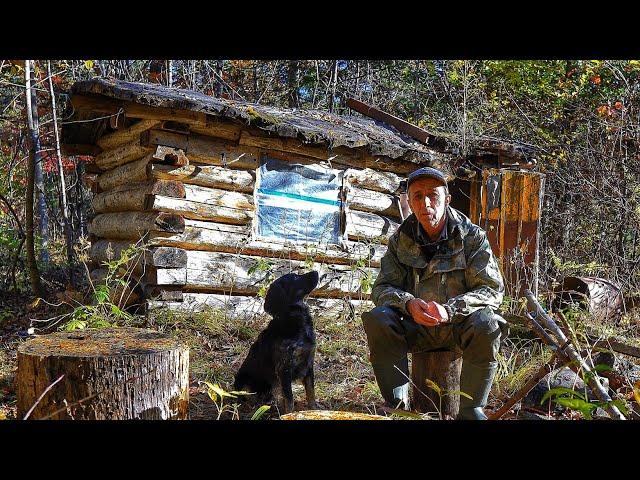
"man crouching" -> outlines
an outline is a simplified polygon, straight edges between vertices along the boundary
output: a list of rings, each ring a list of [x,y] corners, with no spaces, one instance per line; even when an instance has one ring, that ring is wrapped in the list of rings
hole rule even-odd
[[[504,294],[504,282],[485,232],[460,212],[449,206],[450,200],[446,177],[438,170],[426,166],[410,174],[407,180],[409,206],[413,212],[389,240],[388,249],[381,261],[381,268],[372,290],[372,299],[377,307],[362,315],[370,352],[370,357],[378,385],[387,405],[396,409],[401,402],[404,408],[409,408],[408,353],[458,347],[463,353],[460,390],[473,398],[461,397],[458,419],[487,419],[484,411],[497,367],[497,358],[502,328],[507,322],[493,311],[500,305]]]

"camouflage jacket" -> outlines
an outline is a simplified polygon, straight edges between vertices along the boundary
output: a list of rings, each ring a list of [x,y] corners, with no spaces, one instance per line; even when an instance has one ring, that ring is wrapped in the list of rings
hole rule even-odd
[[[428,261],[418,241],[421,234],[417,218],[412,213],[402,224],[396,233],[391,236],[386,254],[382,258],[380,271],[372,289],[372,299],[377,306],[393,306],[408,315],[405,305],[410,300],[417,297],[429,301],[433,300],[445,306],[454,322],[459,319],[487,306],[497,308],[501,304],[504,293],[504,282],[496,259],[489,244],[485,231],[473,223],[464,215],[451,207],[447,207],[446,240],[442,240],[432,259]]]

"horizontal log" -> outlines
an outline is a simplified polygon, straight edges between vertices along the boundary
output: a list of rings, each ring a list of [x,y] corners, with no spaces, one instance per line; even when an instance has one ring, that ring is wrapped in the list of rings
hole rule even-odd
[[[341,294],[357,294],[366,299],[378,269],[352,268],[346,265],[332,265],[295,261],[287,259],[272,259],[266,260],[260,257],[212,252],[188,251],[185,291],[215,291],[234,292],[238,294],[256,294],[274,279],[289,272],[313,269],[320,274],[319,286],[313,292],[313,296],[335,296]]]
[[[102,170],[109,170],[138,159],[154,151],[153,146],[144,146],[140,144],[140,139],[138,138],[112,149],[104,151],[95,157],[95,165]]]
[[[184,216],[186,218],[200,220],[204,220],[241,225],[248,223],[253,217],[253,211],[247,208],[247,202],[243,199],[229,198],[227,206],[203,203],[157,195],[151,195],[146,198],[145,210],[155,210]],[[237,192],[222,191],[226,194],[244,195]],[[220,203],[228,199],[219,199]]]
[[[149,266],[145,266],[144,273],[140,280],[142,284],[146,285],[165,286],[184,286],[187,282],[187,268],[160,268]]]
[[[185,123],[172,121],[162,121],[158,124],[157,128],[163,130],[171,131],[181,133],[186,133],[186,134],[190,133],[191,127],[190,125]]]
[[[110,278],[108,268],[98,268],[90,272],[90,277],[93,288],[103,285],[108,285],[109,301],[120,308],[124,308],[134,304],[141,303],[142,297],[141,289],[136,287],[134,282],[119,283],[113,274]],[[125,273],[120,278],[128,279]]]
[[[217,119],[208,114],[204,124],[198,123],[192,124],[191,131],[197,133],[208,136],[220,138],[230,141],[237,142],[243,129],[242,125],[223,120]]]
[[[105,213],[97,215],[92,221],[89,226],[90,233],[98,237],[120,240],[125,239],[131,239],[137,241],[142,237],[151,232],[178,233],[184,232],[184,218],[180,215],[162,212],[120,212],[116,213]]]
[[[154,302],[183,302],[184,296],[181,286],[169,286],[147,285],[143,287],[144,297]]]
[[[213,222],[199,222],[185,218],[185,229],[183,233],[174,235],[158,234],[150,234],[148,242],[153,245],[160,245],[173,246],[190,250],[235,253],[272,258],[284,258],[302,261],[312,261],[325,263],[351,265],[357,263],[371,267],[379,267],[381,258],[386,252],[386,245],[369,245],[359,242],[346,242],[343,248],[337,245],[329,244],[319,245],[315,244],[277,243],[251,239],[251,226],[226,225]]]
[[[131,262],[136,262],[141,257],[145,265],[164,268],[175,268],[186,267],[187,257],[187,252],[183,249],[172,247],[144,247],[139,243],[135,243],[125,240],[118,240],[100,239],[92,244],[89,251],[89,256],[91,260],[97,263],[110,262],[117,260],[122,259],[122,253],[129,250]]]
[[[377,242],[387,244],[390,237],[399,227],[399,223],[387,217],[382,217],[376,214],[352,210],[347,211],[346,233],[349,239],[361,240]]]
[[[201,163],[209,165],[226,166],[236,169],[246,169],[255,170],[260,164],[260,153],[258,149],[238,146],[221,140],[191,133],[189,135],[155,129],[148,132],[147,136],[142,140],[144,144],[153,145],[153,144],[164,145],[182,149],[189,158],[189,163]]]
[[[103,136],[96,141],[97,145],[104,150],[112,149],[137,139],[141,133],[157,126],[161,123],[159,120],[140,120],[126,129],[120,130]]]
[[[344,173],[344,180],[351,185],[366,189],[387,193],[396,193],[399,189],[402,178],[390,172],[379,171],[369,168],[363,170],[349,168]]]
[[[249,171],[236,170],[215,166],[205,166],[189,165],[178,167],[164,165],[150,164],[147,168],[147,178],[171,180],[179,180],[186,184],[198,185],[205,187],[220,188],[228,190],[252,193],[255,185],[254,177]]]
[[[206,127],[207,123],[207,116],[205,113],[188,110],[148,106],[132,102],[113,99],[100,95],[89,95],[75,94],[71,96],[71,102],[75,110],[88,111],[99,113],[113,114],[123,109],[126,117],[154,120],[168,120]]]
[[[352,186],[346,187],[347,197],[347,202],[350,209],[368,212],[396,218],[400,220],[399,200],[397,197],[384,193]]]
[[[109,191],[104,192],[97,195],[93,198],[92,203],[95,213],[134,211],[140,211],[144,210],[147,195],[160,195],[177,198],[185,198],[185,188],[184,184],[178,181],[170,180],[157,180],[149,182],[130,183],[119,186]]]
[[[272,136],[267,136],[256,131],[243,130],[239,140],[239,146],[289,152],[321,160],[362,169],[369,168],[379,170],[391,171],[403,174],[407,174],[416,169],[416,165],[410,162],[395,160],[388,158],[370,156],[360,150],[341,147],[331,149],[327,147],[307,145],[295,139]]]
[[[247,296],[198,293],[183,293],[183,302],[175,302],[149,301],[147,305],[150,311],[166,308],[190,312],[204,311],[210,309],[223,311],[232,318],[239,318],[248,319],[252,317],[264,317],[264,299],[258,296]],[[323,320],[350,319],[376,307],[371,301],[341,298],[337,299],[327,298],[308,298],[305,303],[309,306],[311,314],[315,320]]]
[[[101,148],[93,144],[75,144],[65,143],[61,145],[62,153],[67,156],[86,155],[95,157],[101,153]]]
[[[185,199],[189,201],[229,207],[228,208],[254,210],[254,200],[252,195],[221,189],[205,187],[196,185],[184,184],[185,194]]]
[[[188,164],[188,160],[182,151],[164,146],[157,146],[154,152],[146,156],[139,160],[128,163],[100,174],[97,179],[99,189],[103,191],[112,189],[117,186],[127,183],[141,182],[149,179],[147,171],[148,165],[152,165],[157,164],[165,166],[174,166],[178,167]]]

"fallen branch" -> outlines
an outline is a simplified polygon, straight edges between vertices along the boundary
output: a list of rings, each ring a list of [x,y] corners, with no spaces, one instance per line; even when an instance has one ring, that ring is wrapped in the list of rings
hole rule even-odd
[[[540,319],[546,328],[550,330],[553,336],[558,340],[556,344],[557,348],[556,352],[562,360],[566,360],[571,363],[571,369],[580,369],[586,372],[586,382],[591,388],[595,396],[600,400],[606,404],[605,409],[609,414],[612,419],[625,420],[624,416],[616,406],[611,404],[612,400],[594,373],[552,318],[546,312],[540,305],[534,295],[530,290],[525,290],[525,294],[530,308],[534,309],[535,320]]]

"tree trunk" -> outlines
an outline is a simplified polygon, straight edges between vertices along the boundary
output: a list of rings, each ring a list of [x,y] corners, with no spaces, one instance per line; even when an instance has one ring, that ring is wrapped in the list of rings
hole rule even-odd
[[[34,239],[34,199],[35,177],[38,143],[38,136],[34,129],[32,110],[30,67],[30,60],[25,61],[26,102],[27,118],[31,141],[30,149],[28,159],[25,210],[26,257],[32,290],[35,296],[41,297],[43,294],[40,278],[40,274],[36,263]]]
[[[33,85],[31,76],[31,64],[32,60],[25,60],[25,72],[27,100],[28,119],[31,142],[31,147],[34,157],[34,174],[39,222],[39,229],[42,245],[40,253],[40,260],[44,263],[48,263],[49,259],[48,249],[48,238],[49,234],[48,219],[48,215],[46,206],[44,182],[39,131],[39,122],[37,106],[37,96],[35,87]]]
[[[288,103],[288,107],[293,108],[299,108],[298,76],[299,70],[299,66],[298,61],[294,60],[288,61],[287,76],[287,83],[288,93],[287,97]]]
[[[57,120],[56,103],[52,79],[50,61],[47,61],[47,70],[52,107],[53,121],[56,145],[57,161],[59,174],[60,188],[60,205],[63,221],[63,225],[65,236],[68,266],[68,274],[71,285],[74,285],[73,267],[73,258],[74,260],[72,230],[69,219],[67,197],[65,177],[62,161]]]
[[[217,98],[221,97],[223,90],[223,80],[222,76],[223,68],[223,60],[215,60],[215,73],[214,94]]]
[[[117,420],[122,419],[186,419],[188,415],[188,372],[189,360],[188,349],[166,335],[152,330],[132,328],[105,328],[56,333],[38,337],[22,344],[18,350],[17,397],[18,418],[47,419]]]
[[[439,412],[441,419],[455,419],[459,411],[460,401],[459,394],[446,394],[449,392],[460,391],[460,376],[462,364],[462,358],[460,352],[450,351],[435,351],[431,352],[412,353],[412,360],[411,377],[414,384],[412,404],[415,409],[421,412]],[[426,384],[426,378],[435,383],[440,390],[440,394]]]

